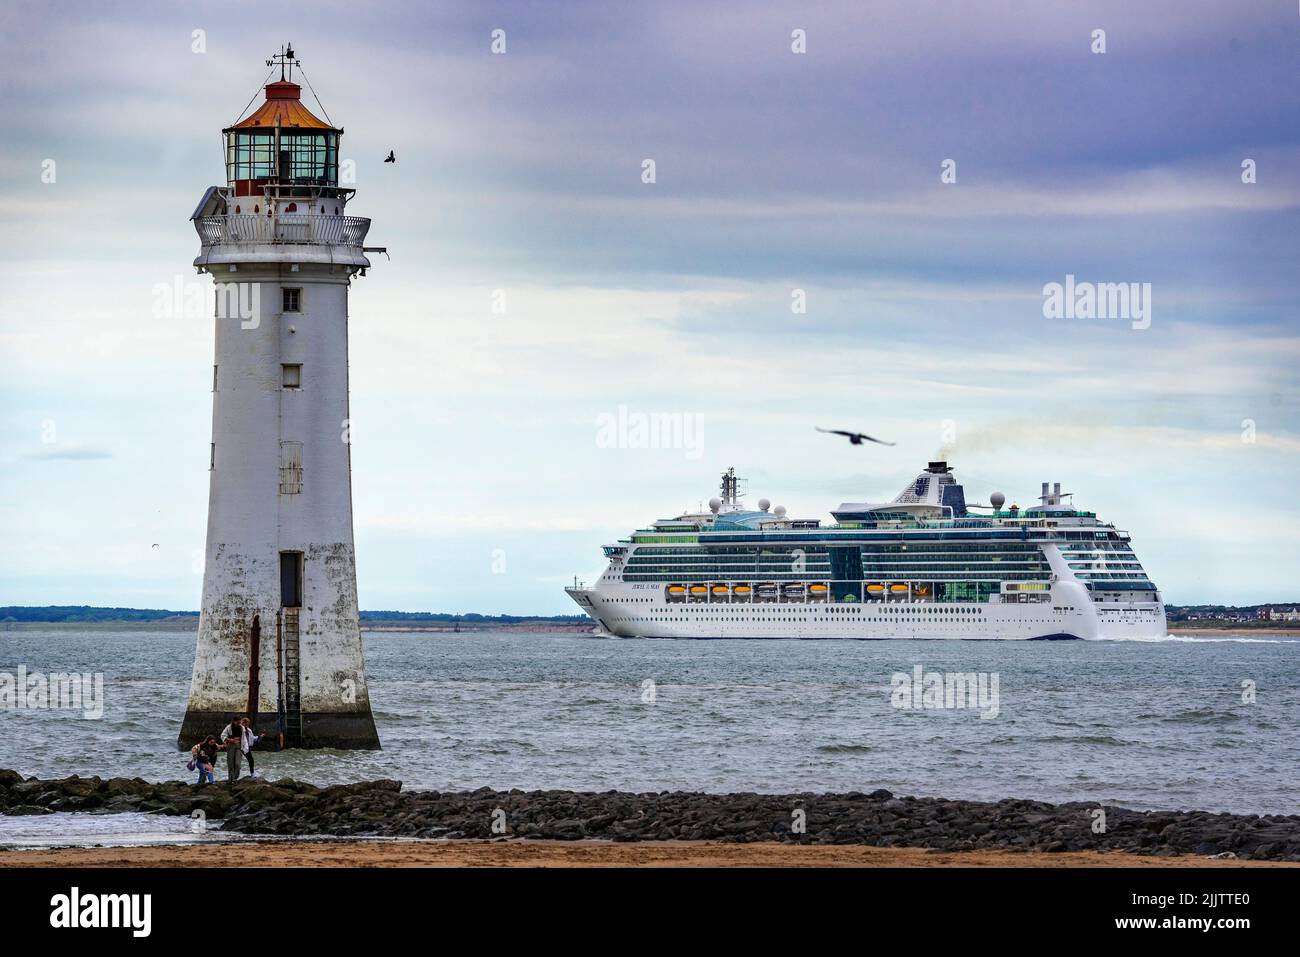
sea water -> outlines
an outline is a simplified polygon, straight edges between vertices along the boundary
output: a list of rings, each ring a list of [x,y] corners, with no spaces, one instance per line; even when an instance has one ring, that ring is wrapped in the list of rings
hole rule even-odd
[[[1300,640],[1228,635],[1143,642],[605,640],[581,635],[503,631],[449,633],[365,632],[365,653],[371,699],[383,751],[298,751],[257,755],[258,776],[289,776],[322,784],[378,778],[400,779],[407,788],[450,790],[492,788],[786,793],[890,790],[894,793],[994,800],[1008,797],[1118,804],[1136,808],[1295,813],[1300,790]],[[76,711],[25,709],[0,711],[0,766],[33,776],[137,776],[152,780],[193,778],[175,744],[190,681],[195,636],[189,631],[77,629],[0,630],[0,672],[91,672],[103,676],[103,715],[96,720]],[[899,706],[897,676],[975,674],[996,679],[997,708]]]

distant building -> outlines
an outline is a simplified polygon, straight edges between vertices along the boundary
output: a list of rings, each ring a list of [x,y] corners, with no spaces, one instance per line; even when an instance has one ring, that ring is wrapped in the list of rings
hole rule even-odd
[[[1270,621],[1293,622],[1300,621],[1300,611],[1297,607],[1285,608],[1266,607],[1261,613],[1261,619]]]

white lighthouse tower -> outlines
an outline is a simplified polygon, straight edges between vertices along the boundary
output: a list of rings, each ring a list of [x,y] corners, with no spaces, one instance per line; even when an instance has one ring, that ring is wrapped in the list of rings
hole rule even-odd
[[[354,190],[338,186],[340,129],[314,115],[301,102],[292,48],[267,62],[280,65],[280,80],[266,84],[264,103],[225,131],[226,186],[210,187],[192,216],[202,245],[194,267],[212,276],[217,294],[209,507],[201,614],[190,696],[177,744],[183,749],[221,730],[232,714],[249,714],[256,730],[287,747],[379,748],[365,677],[358,616],[350,477],[348,362],[348,291],[353,277],[369,267],[364,243],[370,220],[345,215]]]

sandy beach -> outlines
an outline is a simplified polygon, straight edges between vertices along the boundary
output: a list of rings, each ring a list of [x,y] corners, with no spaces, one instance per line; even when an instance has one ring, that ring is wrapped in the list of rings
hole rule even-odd
[[[884,848],[864,846],[816,846],[767,843],[676,842],[616,843],[596,841],[472,840],[465,841],[307,842],[182,846],[67,848],[0,852],[0,867],[315,867],[897,867],[918,868],[951,867],[997,868],[1138,867],[1145,868],[1300,867],[1292,863],[1207,858],[1202,856],[1153,857],[1117,852],[1032,853],[1008,851],[939,852],[916,848]]]

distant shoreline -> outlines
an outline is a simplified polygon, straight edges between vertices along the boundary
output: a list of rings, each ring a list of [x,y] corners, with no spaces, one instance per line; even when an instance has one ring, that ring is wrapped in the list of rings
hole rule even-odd
[[[589,620],[559,621],[552,619],[526,619],[510,622],[462,622],[407,620],[363,620],[360,628],[364,632],[422,634],[464,634],[486,632],[516,632],[591,635],[596,626]],[[128,630],[170,632],[196,632],[199,622],[196,616],[146,620],[51,621],[0,621],[0,632],[38,630],[75,631],[113,631]],[[1196,624],[1171,623],[1167,633],[1177,636],[1210,636],[1230,634],[1243,634],[1263,636],[1300,636],[1300,623],[1285,625],[1271,623],[1265,624],[1244,623]]]
[[[360,621],[361,632],[450,634],[484,632],[547,632],[589,635],[595,627],[595,623],[585,620],[568,622],[545,619],[527,619],[517,622],[460,622],[458,628],[456,623],[439,621]],[[198,626],[198,617],[188,618],[172,618],[150,621],[125,620],[77,621],[0,621],[0,632],[40,630],[73,631],[118,631],[127,630],[196,633]]]
[[[1174,624],[1167,627],[1170,635],[1212,635],[1230,633],[1245,633],[1274,636],[1283,635],[1293,635],[1300,636],[1300,624],[1289,626],[1272,624],[1261,626],[1244,623],[1217,625],[1198,624],[1194,625]]]

